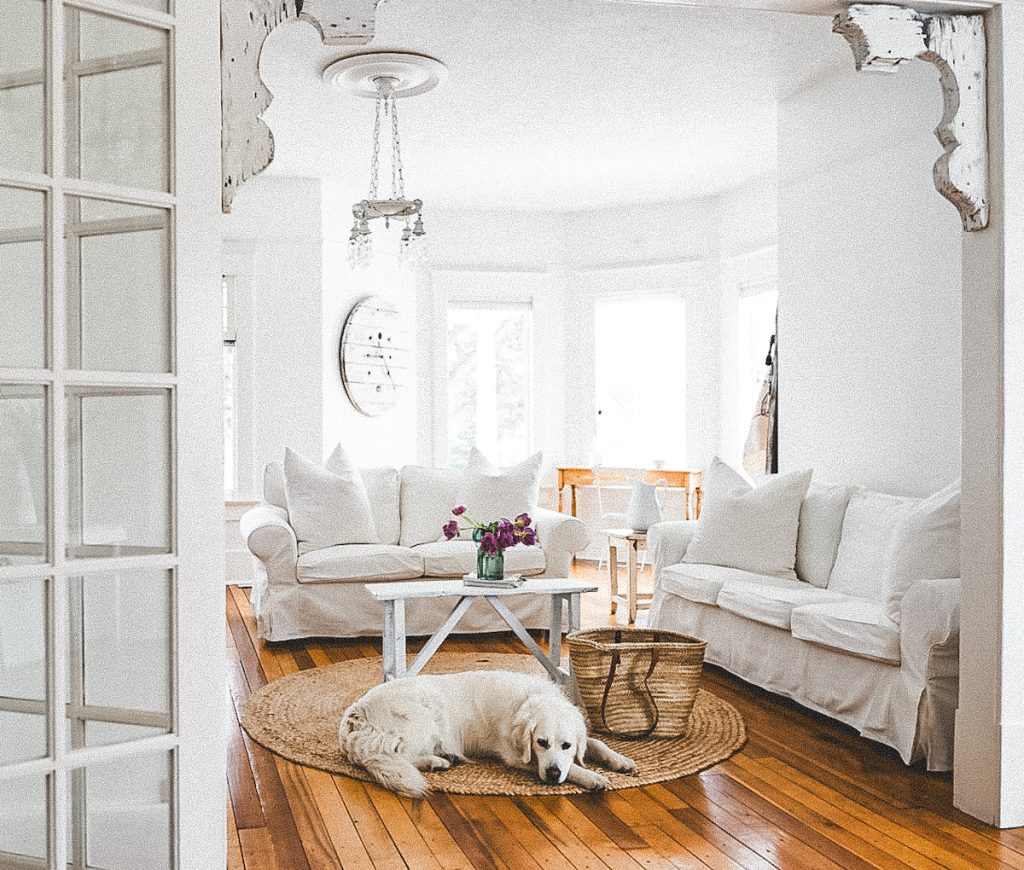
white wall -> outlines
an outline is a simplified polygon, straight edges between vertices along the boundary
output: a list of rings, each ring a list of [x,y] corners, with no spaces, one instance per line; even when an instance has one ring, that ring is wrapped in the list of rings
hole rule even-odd
[[[238,381],[242,406],[238,497],[258,497],[262,490],[262,466],[269,461],[282,459],[286,445],[313,459],[322,454],[321,263],[320,181],[309,179],[266,177],[254,179],[241,190],[230,215],[223,215],[224,271],[239,276],[238,344]]]
[[[816,479],[857,483],[895,493],[927,494],[948,483],[960,472],[961,379],[961,335],[960,224],[956,211],[934,191],[930,166],[941,151],[931,132],[942,110],[933,67],[912,63],[895,76],[858,75],[850,68],[818,82],[781,103],[779,110],[780,468],[814,467]]]

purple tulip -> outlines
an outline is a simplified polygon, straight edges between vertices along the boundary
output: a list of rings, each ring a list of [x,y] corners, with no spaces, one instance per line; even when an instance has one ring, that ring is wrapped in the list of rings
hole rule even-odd
[[[480,546],[484,553],[492,555],[496,554],[499,551],[497,539],[493,533],[487,532],[481,537]]]
[[[452,520],[443,525],[443,533],[446,539],[447,540],[451,540],[459,536],[459,529],[457,520]]]
[[[460,505],[452,508],[452,514],[456,516],[460,516],[465,513],[466,509],[465,505]]]
[[[523,535],[523,544],[527,546],[534,546],[537,542],[537,537],[536,530],[531,527],[526,529]]]
[[[503,550],[511,547],[516,544],[516,538],[513,530],[510,528],[501,528],[496,535],[499,548]]]
[[[528,527],[533,523],[529,515],[524,513],[516,517],[515,524],[523,528]]]

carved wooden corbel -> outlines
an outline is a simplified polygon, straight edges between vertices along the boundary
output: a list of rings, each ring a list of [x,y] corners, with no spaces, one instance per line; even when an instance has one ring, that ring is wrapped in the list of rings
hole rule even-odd
[[[243,184],[271,164],[274,154],[273,134],[261,118],[273,96],[262,81],[259,68],[261,50],[268,35],[285,20],[297,18],[312,24],[326,45],[358,45],[368,43],[373,37],[376,8],[380,0],[221,0],[222,72],[222,211],[230,212],[233,198]]]
[[[929,62],[938,67],[944,107],[943,116],[934,132],[945,150],[933,167],[934,186],[959,210],[965,232],[987,227],[989,215],[986,80],[986,50],[984,20],[981,15],[942,14],[928,15],[903,6],[854,4],[834,18],[833,31],[845,37],[850,44],[858,70],[894,71],[901,63],[915,58]]]

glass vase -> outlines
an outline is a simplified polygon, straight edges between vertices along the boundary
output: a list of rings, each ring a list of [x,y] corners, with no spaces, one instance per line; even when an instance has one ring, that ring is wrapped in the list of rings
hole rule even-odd
[[[493,554],[484,552],[482,548],[478,547],[477,558],[477,580],[488,582],[500,582],[504,580],[504,556],[502,551]]]

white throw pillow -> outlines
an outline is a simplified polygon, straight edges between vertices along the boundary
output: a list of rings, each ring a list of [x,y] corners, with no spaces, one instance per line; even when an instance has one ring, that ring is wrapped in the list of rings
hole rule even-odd
[[[419,466],[405,466],[401,471],[401,493],[400,497],[401,523],[400,544],[404,547],[411,547],[421,544],[438,541],[442,536],[442,525],[452,518],[451,509],[458,504],[459,488],[461,475],[458,470],[432,468]]]
[[[339,444],[323,468],[287,448],[284,464],[284,483],[289,522],[295,532],[300,554],[313,550],[343,544],[375,544],[379,541],[365,487],[358,470],[349,459]]]
[[[960,482],[958,481],[911,507],[904,513],[894,531],[889,544],[884,590],[886,615],[895,623],[900,624],[902,601],[910,585],[917,580],[931,580],[960,577],[960,545],[961,541]]]
[[[828,590],[881,602],[885,571],[885,559],[893,532],[905,512],[920,500],[869,491],[858,491],[852,495],[844,518],[840,545],[828,584]]]
[[[536,507],[538,496],[543,454],[539,452],[520,463],[500,472],[478,449],[473,448],[461,481],[457,503],[466,506],[466,516],[480,523],[488,523],[501,518],[513,519],[521,513],[528,513]]]
[[[836,558],[840,542],[843,523],[849,500],[856,487],[843,485],[811,485],[800,509],[796,559],[796,572],[799,579],[819,588],[827,587]]]
[[[682,560],[687,563],[716,565],[796,580],[795,563],[800,509],[810,483],[812,471],[807,470],[763,477],[756,488],[716,456],[702,478],[703,504],[697,528]]]

